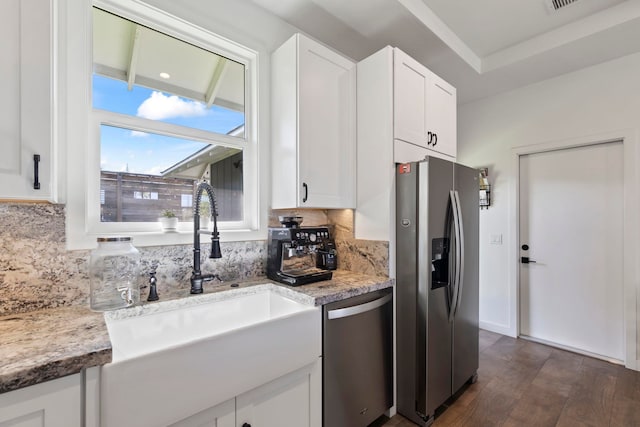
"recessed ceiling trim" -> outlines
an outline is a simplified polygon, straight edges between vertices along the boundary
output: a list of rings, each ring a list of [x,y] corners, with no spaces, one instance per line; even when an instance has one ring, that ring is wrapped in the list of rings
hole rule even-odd
[[[498,69],[526,59],[535,55],[540,54],[606,30],[627,22],[640,18],[640,1],[627,1],[564,26],[532,38],[523,42],[486,56],[482,58],[481,72],[483,73]]]
[[[477,55],[421,0],[396,0],[420,21],[431,31],[447,45],[459,56],[473,68],[479,74],[482,70],[482,63],[481,58]]]

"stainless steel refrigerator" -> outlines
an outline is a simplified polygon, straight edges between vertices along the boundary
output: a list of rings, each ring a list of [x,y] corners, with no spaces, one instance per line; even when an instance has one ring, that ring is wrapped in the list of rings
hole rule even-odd
[[[427,157],[424,161],[396,165],[396,262],[397,324],[396,328],[397,350],[397,404],[398,412],[419,425],[430,426],[436,410],[468,382],[476,382],[478,366],[478,275],[479,195],[478,170],[433,157]]]

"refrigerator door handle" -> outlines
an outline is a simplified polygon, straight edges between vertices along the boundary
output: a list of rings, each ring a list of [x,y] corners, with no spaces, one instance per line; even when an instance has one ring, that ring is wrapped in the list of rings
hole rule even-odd
[[[459,288],[460,266],[461,261],[460,258],[461,255],[460,250],[460,230],[459,213],[455,191],[451,189],[450,194],[450,200],[452,208],[454,230],[455,250],[455,263],[454,261],[455,270],[453,280],[452,302],[449,314],[449,322],[452,322],[457,309]]]
[[[464,235],[464,231],[462,213],[460,199],[458,191],[455,191],[456,208],[458,212],[458,224],[459,238],[457,245],[460,250],[460,256],[459,260],[458,269],[459,273],[457,275],[458,279],[457,292],[457,300],[454,311],[453,316],[455,317],[458,308],[461,304],[462,300],[462,293],[464,285],[464,273],[465,261],[464,256],[465,250]]]

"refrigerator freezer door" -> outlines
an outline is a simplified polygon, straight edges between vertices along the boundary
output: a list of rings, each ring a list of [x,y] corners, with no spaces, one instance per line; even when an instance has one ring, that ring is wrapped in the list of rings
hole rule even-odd
[[[454,170],[455,189],[458,195],[464,242],[463,246],[464,270],[460,285],[456,311],[453,324],[453,361],[452,392],[454,393],[476,374],[478,367],[478,334],[479,296],[478,292],[479,276],[479,197],[478,170],[456,164]]]
[[[397,388],[397,400],[398,412],[416,423],[423,422],[416,413],[416,396],[418,383],[426,383],[426,378],[418,376],[418,361],[417,357],[418,349],[418,329],[425,334],[424,320],[418,328],[417,315],[418,307],[418,231],[417,199],[418,183],[417,163],[410,163],[408,168],[399,167],[396,176],[396,254],[397,263],[396,272],[396,320],[397,372],[396,376]],[[420,346],[424,346],[424,341],[420,341]],[[426,375],[423,368],[421,375]],[[421,352],[423,356],[425,352],[423,348]],[[425,363],[424,358],[420,363]]]

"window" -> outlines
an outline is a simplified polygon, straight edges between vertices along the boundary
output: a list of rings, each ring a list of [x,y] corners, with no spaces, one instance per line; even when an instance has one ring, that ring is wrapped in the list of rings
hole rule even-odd
[[[215,38],[174,33],[173,27],[166,33],[108,11],[93,7],[93,49],[92,104],[98,150],[94,149],[99,158],[99,192],[89,192],[89,217],[97,218],[92,230],[139,232],[154,230],[160,213],[168,208],[184,223],[192,220],[195,189],[199,181],[206,180],[214,187],[220,230],[246,230],[257,226],[258,192],[256,188],[245,188],[245,183],[257,184],[256,170],[243,168],[243,164],[256,164],[255,138],[249,131],[247,106],[253,95],[248,91],[247,66],[253,59],[216,46]],[[92,198],[90,194],[99,194],[99,198]],[[184,232],[191,225],[185,223]]]
[[[133,195],[134,199],[147,200],[158,200],[158,194],[157,192],[153,192],[143,191],[145,192],[139,191],[134,191]],[[104,204],[104,202],[101,203]]]
[[[193,205],[193,195],[191,194],[182,194],[181,197],[181,207],[192,207]]]
[[[238,153],[239,149],[230,145],[228,140],[218,140],[217,135],[241,139],[244,135],[244,65],[98,8],[94,8],[93,91],[93,108],[101,114],[100,141],[101,190],[105,190],[105,202],[101,207],[101,222],[152,222],[165,210],[180,210],[178,217],[184,221],[190,221],[192,201],[185,205],[183,191],[194,193],[198,182],[209,177],[212,171],[221,168],[226,159]],[[242,174],[233,176],[240,187],[233,195],[238,201],[223,199],[220,203],[242,203]],[[221,207],[227,212],[235,212],[223,220],[242,221],[242,210]],[[133,188],[147,188],[157,195],[153,204],[144,202],[151,199],[149,191],[134,191]],[[201,135],[194,134],[195,130],[205,132]],[[214,190],[225,189],[215,185]]]

